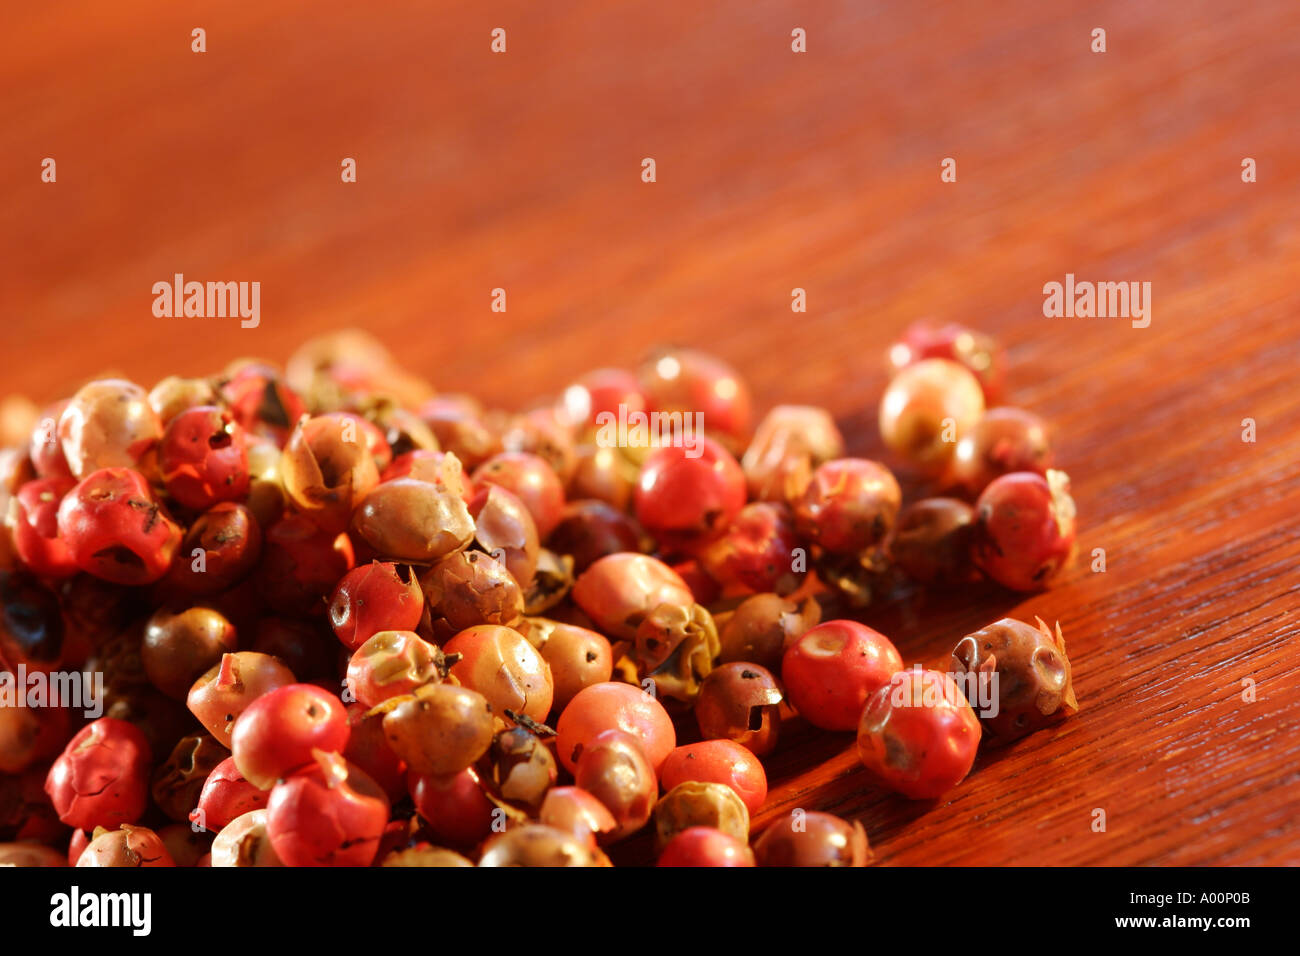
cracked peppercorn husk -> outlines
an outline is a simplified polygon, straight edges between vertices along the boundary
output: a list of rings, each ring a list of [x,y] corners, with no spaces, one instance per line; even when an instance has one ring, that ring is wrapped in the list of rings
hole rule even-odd
[[[464,550],[445,556],[418,577],[435,634],[444,639],[468,628],[484,625],[516,626],[525,611],[523,592],[503,561],[479,550]]]
[[[660,850],[678,833],[695,826],[707,826],[732,836],[743,843],[748,843],[750,819],[748,809],[742,799],[730,786],[721,783],[700,781],[685,781],[672,788],[659,800],[654,811],[657,845]]]
[[[151,787],[151,794],[156,805],[171,819],[179,823],[187,822],[191,811],[199,804],[199,797],[208,776],[214,768],[230,755],[210,734],[188,734],[179,740],[166,761],[155,770]]]
[[[1072,681],[1072,671],[1059,621],[1054,634],[1039,617],[1037,627],[1009,618],[1004,618],[963,638],[952,651],[954,673],[974,675],[975,685],[966,684],[964,690],[987,729],[1001,742],[1009,742],[1076,713],[1078,704]],[[996,689],[996,714],[986,715],[984,706]],[[996,674],[996,685],[990,679]]]
[[[657,606],[641,621],[633,641],[615,645],[616,666],[623,675],[634,669],[637,683],[648,679],[654,683],[656,696],[686,702],[692,701],[698,696],[702,682],[711,670],[720,650],[717,628],[709,611],[699,604],[683,605],[665,603]]]

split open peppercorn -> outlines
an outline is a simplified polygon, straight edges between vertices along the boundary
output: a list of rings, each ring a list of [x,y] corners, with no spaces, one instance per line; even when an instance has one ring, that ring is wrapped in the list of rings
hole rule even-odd
[[[110,717],[101,717],[86,726],[74,736],[51,766],[45,782],[45,789],[61,821],[70,826],[85,830],[137,822],[148,805],[151,749],[143,733],[132,724]]]
[[[336,753],[313,750],[313,763],[295,772],[272,789],[266,810],[266,831],[277,856],[288,866],[369,866],[373,861],[389,818],[390,805],[381,788],[363,772]]]

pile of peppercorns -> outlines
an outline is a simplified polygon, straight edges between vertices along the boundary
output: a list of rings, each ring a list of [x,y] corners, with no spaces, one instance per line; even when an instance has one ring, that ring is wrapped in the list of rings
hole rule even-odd
[[[487,409],[470,396],[436,394],[363,333],[330,334],[303,347],[283,368],[241,360],[213,378],[167,378],[148,391],[126,380],[96,380],[33,418],[28,444],[0,452],[0,662],[14,693],[76,673],[101,690],[102,717],[70,705],[0,707],[0,863],[95,866],[478,865],[610,865],[604,849],[652,824],[660,865],[864,865],[871,856],[862,826],[816,811],[773,820],[750,846],[750,822],[768,795],[763,762],[794,715],[827,732],[856,732],[861,760],[876,782],[915,800],[941,797],[968,775],[982,734],[1010,741],[1077,708],[1061,632],[1004,619],[955,643],[950,673],[906,667],[888,638],[847,616],[908,588],[955,589],[981,577],[1023,591],[1045,588],[1071,559],[1075,511],[1040,418],[998,402],[1003,361],[990,340],[966,328],[916,326],[889,352],[896,371],[879,407],[882,438],[901,464],[943,496],[902,505],[899,482],[884,464],[848,456],[832,415],[816,406],[776,406],[754,427],[748,387],[727,364],[693,349],[663,349],[634,371],[598,370],[522,415]],[[995,707],[978,717],[957,677],[996,678]],[[631,418],[678,429],[618,444],[603,425]]]

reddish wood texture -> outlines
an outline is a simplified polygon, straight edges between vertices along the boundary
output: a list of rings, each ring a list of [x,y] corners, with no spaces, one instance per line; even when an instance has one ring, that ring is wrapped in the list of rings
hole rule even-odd
[[[594,365],[629,362],[660,339],[707,345],[745,370],[762,402],[823,402],[839,414],[854,454],[882,454],[874,424],[885,344],[913,317],[933,314],[992,330],[1010,346],[1012,398],[1052,420],[1081,512],[1081,547],[1107,550],[1105,574],[1080,563],[1053,592],[1028,598],[990,592],[973,604],[940,594],[871,615],[913,659],[941,655],[965,632],[1005,613],[1062,621],[1083,710],[1067,724],[981,758],[971,779],[935,806],[883,796],[857,770],[848,739],[799,732],[775,761],[771,815],[798,806],[861,816],[883,864],[1300,863],[1300,679],[1297,563],[1300,559],[1300,288],[1300,136],[1300,12],[1294,3],[986,3],[572,2],[179,5],[143,0],[129,8],[78,0],[12,6],[0,35],[0,343],[5,389],[48,400],[111,368],[148,383],[169,372],[202,373],[247,352],[282,359],[302,337],[349,323],[369,328],[439,385],[516,407]],[[262,281],[262,326],[242,331],[233,320],[154,319],[150,285],[178,271],[197,279]],[[1042,286],[1070,272],[1083,279],[1151,281],[1154,322],[1042,317]],[[340,183],[342,157],[358,159],[359,183]],[[57,158],[58,184],[38,181],[44,156]],[[489,31],[507,28],[508,53],[489,52]],[[807,289],[808,314],[790,314],[792,288]],[[508,313],[488,311],[493,287],[508,290]],[[642,157],[657,159],[658,183],[639,181]],[[208,53],[189,52],[194,26],[207,29]],[[791,53],[790,30],[807,29],[808,53]],[[1108,52],[1089,52],[1092,28],[1107,29]],[[942,158],[958,160],[958,182],[940,183]],[[1241,182],[1242,157],[1258,161],[1258,183]],[[1258,422],[1258,442],[1240,440],[1245,417]],[[1257,681],[1255,703],[1241,701],[1243,679]],[[1106,810],[1107,832],[1092,831],[1094,808]]]

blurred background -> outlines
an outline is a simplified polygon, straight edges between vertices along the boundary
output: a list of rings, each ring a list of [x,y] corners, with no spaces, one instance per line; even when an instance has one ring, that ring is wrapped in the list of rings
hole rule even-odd
[[[985,819],[978,846],[955,843],[937,856],[892,805],[865,807],[873,840],[905,862],[1256,862],[1295,853],[1276,830],[1300,804],[1294,771],[1260,774],[1234,762],[1262,752],[1294,768],[1299,744],[1270,736],[1297,725],[1294,693],[1250,714],[1225,704],[1243,672],[1293,683],[1298,502],[1300,249],[1300,7],[1293,2],[903,3],[756,0],[459,4],[436,2],[184,5],[142,0],[129,8],[72,0],[57,5],[9,4],[0,31],[0,391],[48,401],[111,369],[149,386],[166,374],[205,374],[244,354],[282,361],[303,338],[347,325],[367,328],[436,386],[516,409],[598,365],[630,365],[664,340],[713,349],[749,378],[760,412],[776,402],[818,402],[837,413],[853,454],[882,455],[875,425],[887,344],[913,319],[930,316],[994,332],[1009,348],[1010,398],[1051,420],[1081,508],[1081,547],[1108,547],[1111,569],[1024,602],[1017,613],[1059,618],[1072,642],[1084,710],[1065,738],[1033,740],[1002,765],[1029,783],[1014,793],[985,772],[961,808],[933,815],[936,828]],[[152,284],[178,273],[199,281],[260,281],[261,326],[242,330],[237,319],[154,318]],[[1154,320],[1044,318],[1043,285],[1069,273],[1088,280],[1151,282]],[[1121,811],[1116,840],[1092,840],[1083,815],[1100,797],[1052,784],[1047,762],[1069,760],[1069,774],[1102,780],[1114,805],[1171,822],[1142,829]],[[1022,812],[1052,839],[1022,846],[1005,823]],[[1239,441],[1244,416],[1259,421],[1258,445]],[[1004,598],[958,616],[976,626]],[[41,182],[42,158],[57,160],[57,184]],[[952,642],[919,626],[918,648]],[[356,158],[357,183],[340,182],[343,158]],[[806,290],[807,314],[791,313],[792,289]],[[1257,160],[1258,182],[1242,183],[1243,158]],[[956,159],[957,182],[941,182],[940,162]],[[807,53],[791,52],[792,29],[806,30]],[[206,30],[206,53],[190,52],[193,28]],[[506,289],[507,312],[492,312],[492,289]],[[506,29],[506,53],[489,49],[495,27]],[[657,182],[640,179],[645,157],[656,160]],[[1092,53],[1094,28],[1106,30],[1106,53]]]

